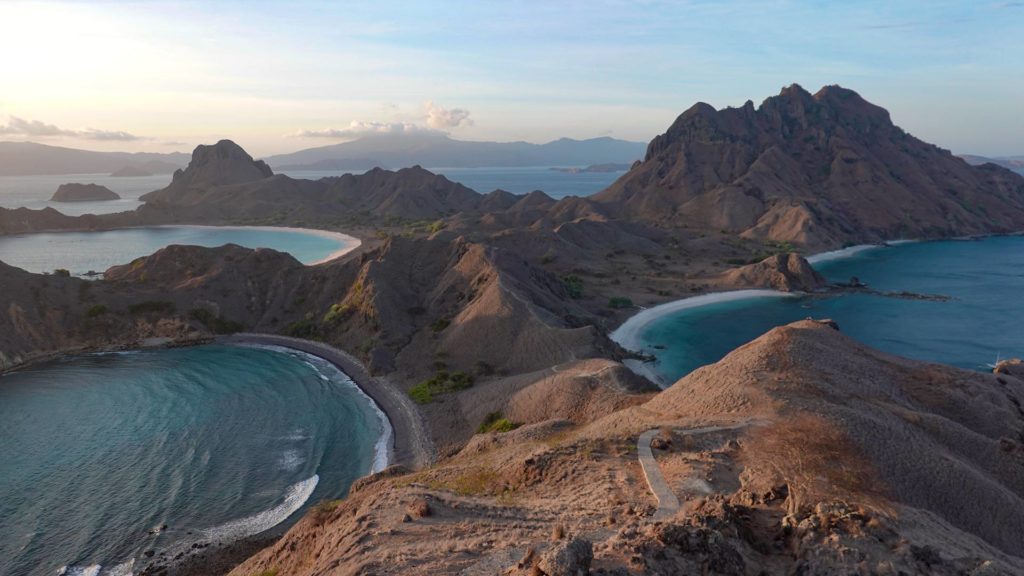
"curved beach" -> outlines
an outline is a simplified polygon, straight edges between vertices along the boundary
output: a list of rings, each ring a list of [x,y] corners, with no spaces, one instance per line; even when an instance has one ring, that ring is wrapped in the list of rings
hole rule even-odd
[[[329,362],[353,381],[357,387],[371,399],[387,418],[392,430],[388,464],[399,464],[412,468],[428,467],[434,460],[434,451],[430,435],[418,410],[408,395],[385,378],[371,376],[362,364],[356,358],[344,351],[325,344],[285,336],[251,333],[240,333],[220,338],[221,342],[232,344],[244,344],[283,347],[315,356]]]
[[[687,309],[693,309],[728,302],[758,298],[772,298],[797,297],[796,293],[765,289],[747,289],[703,294],[669,302],[645,309],[629,317],[610,334],[610,338],[624,348],[636,352],[643,352],[641,335],[648,326],[665,316]],[[898,240],[883,244],[863,244],[836,250],[817,253],[806,258],[810,264],[821,264],[851,257],[868,250],[912,242],[915,240]],[[628,360],[623,363],[635,372],[664,387],[672,384],[659,375],[647,362],[636,360]]]
[[[185,228],[231,230],[265,231],[270,232],[289,232],[306,234],[334,240],[342,244],[342,247],[323,258],[309,264],[311,266],[326,263],[344,255],[358,248],[363,243],[360,239],[343,233],[317,229],[294,227],[262,226],[236,226],[228,225],[224,226],[191,224],[166,224],[168,225],[145,226],[133,227],[137,228]]]

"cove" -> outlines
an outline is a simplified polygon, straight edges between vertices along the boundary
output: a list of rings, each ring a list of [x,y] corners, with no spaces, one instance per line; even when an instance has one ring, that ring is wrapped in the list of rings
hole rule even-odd
[[[196,544],[230,542],[297,519],[300,510],[319,500],[343,497],[353,480],[386,465],[390,426],[375,405],[344,374],[321,358],[279,348],[208,345],[200,347],[77,356],[30,367],[0,376],[0,562],[1,574],[129,574],[151,560],[168,559]]]
[[[655,356],[656,361],[642,366],[646,374],[653,374],[664,387],[699,367],[717,361],[734,349],[775,327],[808,317],[835,319],[844,333],[868,345],[893,354],[984,371],[998,358],[1024,356],[1024,309],[1014,305],[1024,293],[1024,237],[1008,236],[979,239],[905,243],[887,247],[873,247],[814,259],[813,266],[829,280],[844,282],[855,275],[875,290],[949,296],[949,301],[913,300],[854,293],[820,296],[813,295],[781,297],[764,293],[730,300],[715,294],[700,305],[655,314],[636,328],[615,335],[626,347]]]
[[[125,264],[172,244],[214,247],[230,243],[252,248],[269,248],[288,253],[307,265],[322,262],[344,254],[359,245],[358,239],[339,233],[309,229],[266,227],[230,227],[177,225],[118,229],[106,231],[36,233],[29,234],[0,236],[0,261],[36,273],[45,273],[60,268],[69,270],[72,274],[82,275],[91,271],[102,272],[114,265]]]

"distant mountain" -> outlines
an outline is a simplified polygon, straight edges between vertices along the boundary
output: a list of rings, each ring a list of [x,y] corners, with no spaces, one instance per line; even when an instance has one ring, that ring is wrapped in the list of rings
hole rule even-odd
[[[855,92],[838,86],[826,86],[813,95],[794,84],[756,107],[749,100],[743,107],[718,110],[700,102],[679,116],[670,128],[650,143],[644,161],[591,199],[619,216],[660,223],[684,224],[735,233],[749,239],[783,241],[813,249],[902,238],[948,237],[982,233],[1019,231],[1024,225],[1024,177],[996,165],[972,166],[948,151],[919,140],[893,124],[887,110],[868,102]]]
[[[333,159],[327,159],[307,164],[289,164],[274,166],[276,170],[284,172],[291,171],[365,171],[376,167],[383,168],[389,167],[384,163],[376,160],[361,158],[335,158]]]
[[[604,137],[585,140],[564,138],[547,143],[466,141],[456,140],[442,133],[425,132],[416,133],[369,135],[354,141],[302,150],[297,152],[267,157],[266,162],[277,170],[334,161],[352,161],[356,159],[373,159],[389,166],[403,167],[419,165],[435,168],[448,167],[500,167],[585,165],[607,163],[631,163],[643,156],[645,144]]]
[[[989,157],[966,154],[961,154],[960,157],[970,164],[976,166],[988,163],[994,164],[1018,171],[1024,169],[1024,155],[997,157]]]
[[[153,173],[153,169],[168,164],[175,167],[184,167],[191,157],[184,153],[137,153],[92,151],[53,146],[29,142],[0,142],[0,176],[47,175],[97,173],[111,173],[132,165],[146,165],[147,172]]]

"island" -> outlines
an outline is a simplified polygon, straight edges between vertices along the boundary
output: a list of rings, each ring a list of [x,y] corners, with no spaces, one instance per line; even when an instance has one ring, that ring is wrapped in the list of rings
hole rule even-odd
[[[54,202],[75,202],[119,200],[120,196],[104,186],[95,184],[68,183],[60,185],[50,200]]]

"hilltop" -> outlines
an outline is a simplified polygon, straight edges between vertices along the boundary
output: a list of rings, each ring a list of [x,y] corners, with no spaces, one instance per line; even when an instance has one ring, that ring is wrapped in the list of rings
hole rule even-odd
[[[1023,415],[1019,406],[1024,382],[1010,376],[981,374],[896,358],[857,345],[827,323],[804,321],[776,329],[645,401],[579,427],[557,419],[509,432],[476,435],[458,455],[414,474],[395,468],[356,483],[345,500],[319,506],[277,542],[232,571],[241,576],[273,570],[298,576],[323,573],[680,574],[833,574],[837,573],[1008,574],[1024,571],[1024,559],[1017,555],[1024,544]],[[637,458],[637,435],[655,430],[654,465],[678,503],[660,503],[651,495]]]
[[[953,236],[981,233],[1018,231],[1024,221],[1024,177],[994,165],[971,166],[950,152],[919,140],[893,124],[887,111],[861,98],[855,91],[828,85],[813,95],[794,84],[756,107],[749,100],[743,107],[718,110],[700,102],[679,116],[670,128],[651,142],[643,162],[593,199],[623,217],[725,230],[745,238],[786,241],[816,249],[890,239]]]

